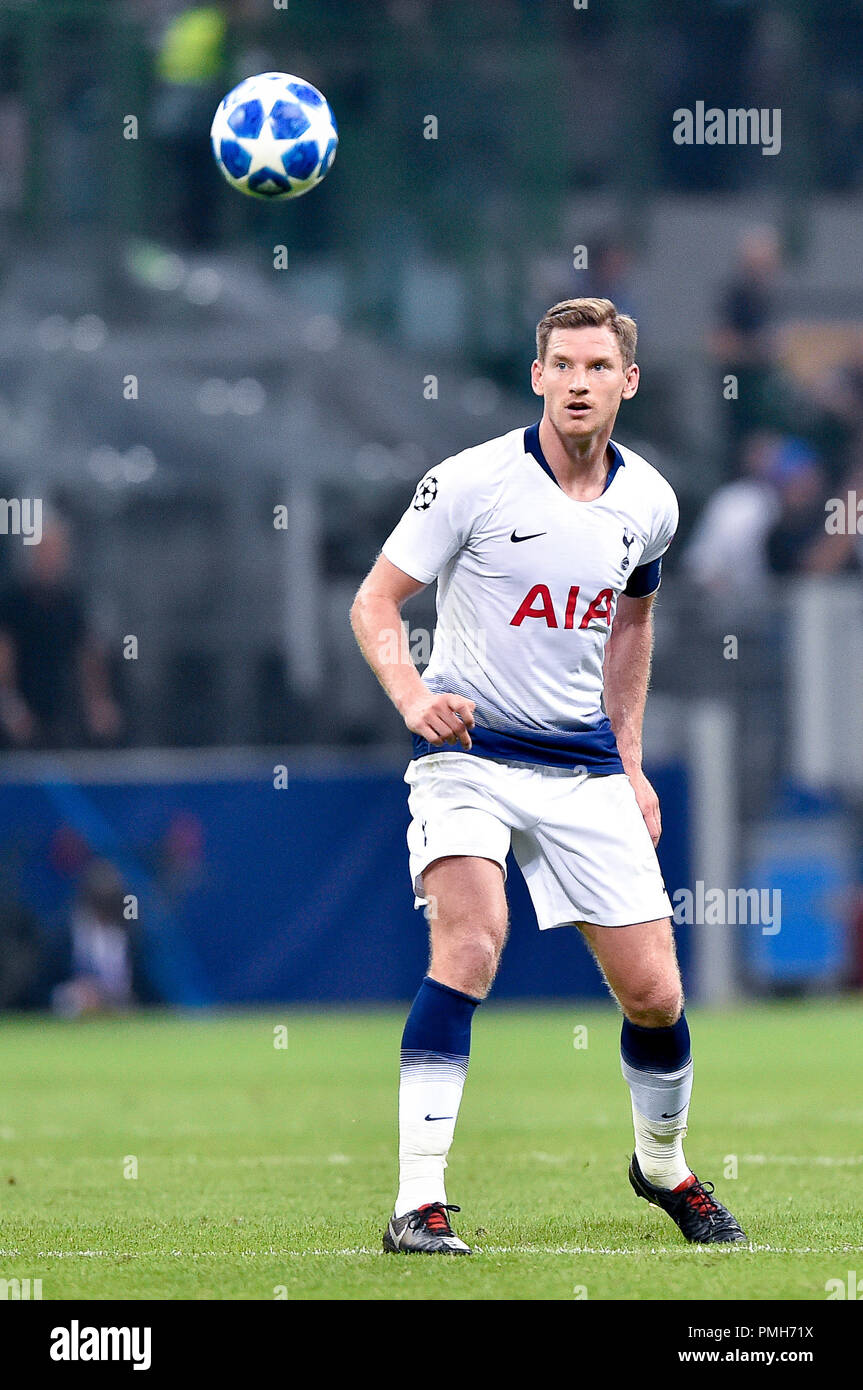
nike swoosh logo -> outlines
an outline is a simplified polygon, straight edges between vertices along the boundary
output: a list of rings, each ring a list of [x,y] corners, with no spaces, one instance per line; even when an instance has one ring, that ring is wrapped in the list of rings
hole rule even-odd
[[[688,1107],[684,1106],[679,1110],[670,1115],[663,1111],[661,1117],[667,1119],[674,1118],[678,1115],[682,1113]]]
[[[510,539],[513,543],[517,543],[539,537],[547,534],[546,532],[536,533],[521,536],[517,535],[516,530],[511,533]]]
[[[430,1121],[445,1120],[455,1118],[452,1116],[434,1116],[426,1113],[425,1120]]]

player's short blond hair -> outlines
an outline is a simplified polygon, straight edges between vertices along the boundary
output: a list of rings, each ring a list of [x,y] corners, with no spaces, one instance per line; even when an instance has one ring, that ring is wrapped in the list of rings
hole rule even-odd
[[[536,332],[537,357],[540,363],[544,363],[548,340],[553,330],[563,328],[598,327],[608,327],[617,337],[625,370],[634,363],[637,340],[637,326],[635,320],[624,314],[619,313],[613,302],[604,298],[583,297],[562,301],[549,308],[537,325]]]

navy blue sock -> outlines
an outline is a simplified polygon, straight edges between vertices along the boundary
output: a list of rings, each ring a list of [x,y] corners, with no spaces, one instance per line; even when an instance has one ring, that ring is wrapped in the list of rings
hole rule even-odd
[[[425,976],[406,1020],[402,1040],[402,1051],[414,1053],[435,1053],[465,1060],[465,1071],[470,1050],[471,1023],[474,1011],[480,1000]]]
[[[646,1070],[652,1072],[673,1072],[685,1066],[691,1057],[690,1035],[685,1013],[682,1013],[677,1022],[672,1026],[651,1028],[637,1025],[624,1018],[621,1030],[621,1055],[627,1064],[637,1070]]]
[[[411,1007],[402,1036],[399,1102],[399,1132],[400,1183],[395,1212],[397,1217],[428,1203],[446,1202],[444,1175],[468,1067],[472,1015],[480,1000],[426,976]]]

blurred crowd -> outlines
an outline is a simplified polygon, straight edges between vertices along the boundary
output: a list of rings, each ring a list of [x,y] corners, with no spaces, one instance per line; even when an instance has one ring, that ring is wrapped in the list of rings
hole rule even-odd
[[[333,91],[346,124],[361,126],[371,110],[392,111],[398,93],[377,91],[392,75],[363,61],[362,45],[350,40],[383,34],[396,53],[403,47],[406,72],[418,52],[445,53],[468,33],[520,45],[523,62],[536,35],[552,40],[565,74],[567,115],[576,118],[567,177],[573,187],[595,188],[612,183],[626,147],[606,134],[631,129],[633,82],[646,108],[638,159],[650,158],[649,182],[662,188],[713,191],[753,186],[777,175],[761,158],[741,159],[732,147],[674,147],[668,138],[673,110],[698,98],[722,108],[739,105],[741,92],[755,108],[783,106],[786,118],[796,120],[796,156],[805,160],[807,186],[826,192],[858,190],[863,182],[863,27],[853,1],[799,0],[781,4],[776,0],[673,0],[658,9],[645,1],[615,0],[581,9],[533,0],[495,0],[493,31],[457,0],[323,0],[294,12],[260,0],[81,0],[65,4],[63,42],[33,43],[33,16],[57,23],[43,7],[19,0],[0,14],[0,210],[20,208],[32,179],[30,142],[38,148],[47,130],[34,124],[28,108],[50,82],[52,120],[48,127],[61,182],[69,182],[67,212],[92,201],[91,180],[98,179],[98,146],[114,109],[110,88],[117,70],[91,61],[107,21],[129,30],[146,53],[142,119],[158,147],[156,163],[171,197],[174,235],[191,246],[215,236],[214,181],[201,178],[201,133],[229,82],[292,57],[309,62],[302,46],[311,23],[319,40],[332,35],[338,46],[331,59]],[[477,114],[476,90],[455,84],[450,117],[481,134],[490,158],[507,159],[494,121]],[[634,73],[626,42],[636,32],[642,69]],[[395,150],[392,130],[380,129],[377,137],[389,160]],[[599,98],[604,105],[602,128],[584,112]],[[72,189],[68,171],[76,167],[88,173]],[[29,89],[41,63],[43,87]],[[622,74],[622,82],[604,81],[607,70]]]
[[[19,561],[0,587],[0,748],[60,748],[113,745],[121,739],[125,723],[112,687],[112,676],[105,649],[91,626],[85,599],[75,575],[69,526],[55,513],[43,523],[39,544],[19,546]]]
[[[108,0],[54,7],[20,0],[0,7],[0,294],[6,294],[7,373],[0,385],[0,495],[7,500],[40,479],[38,452],[57,450],[38,545],[0,533],[0,753],[129,748],[145,742],[135,721],[149,701],[152,744],[380,742],[379,693],[358,655],[346,622],[350,593],[410,494],[415,476],[386,470],[407,442],[411,461],[440,447],[438,416],[422,402],[423,438],[401,391],[379,386],[448,370],[465,406],[463,445],[492,434],[499,409],[539,412],[528,390],[524,346],[546,305],[575,293],[606,296],[643,323],[644,383],[621,423],[625,438],[672,471],[681,496],[681,531],[669,554],[663,610],[683,595],[695,620],[687,639],[705,686],[714,681],[715,622],[770,612],[766,591],[803,574],[863,576],[863,535],[826,524],[830,501],[863,495],[863,324],[855,306],[796,293],[806,234],[794,245],[793,194],[802,186],[808,203],[863,190],[863,29],[856,0],[666,0],[609,0],[582,8],[524,0],[465,6],[461,0],[318,0],[281,9],[267,0]],[[0,836],[0,1007],[49,1007],[65,1017],[126,1010],[158,997],[144,964],[128,869],[69,823],[56,832],[45,854],[53,901],[35,905],[13,869],[15,827]],[[216,102],[243,75],[284,66],[326,86],[344,137],[335,177],[293,217],[226,192],[207,147]],[[299,432],[306,471],[297,509],[307,527],[293,571],[267,570],[273,588],[307,585],[319,649],[292,665],[289,628],[299,607],[247,604],[234,630],[215,621],[246,552],[267,546],[258,523],[272,500],[233,512],[238,469],[220,472],[203,437],[199,390],[260,374],[261,419],[224,417],[228,452]],[[649,249],[651,201],[689,193],[723,195],[725,208],[786,208],[788,225],[742,225],[730,269],[701,247],[696,352],[676,374],[651,359]],[[154,598],[147,659],[134,671],[119,659],[122,635],[142,619],[122,591],[115,550],[91,565],[81,525],[118,527],[122,503],[135,489],[97,485],[88,469],[93,449],[154,445],[153,489],[124,520],[147,565],[173,547],[179,560]],[[132,365],[146,332],[171,373],[193,335],[203,350],[174,396],[153,369],[145,384],[163,417],[145,438],[109,414],[100,367],[117,399],[123,364],[57,345],[77,315],[99,315],[110,352],[120,339]],[[783,107],[790,155],[671,144],[672,110],[696,101],[735,107]],[[313,287],[301,307],[312,366],[296,381],[265,348],[272,315],[272,249],[288,227],[292,262],[305,260]],[[201,827],[191,813],[151,836],[137,857],[160,905],[183,905],[204,859]],[[343,476],[320,476],[309,378],[335,357],[345,400],[333,437]],[[263,655],[268,718],[239,690],[227,722],[217,692]],[[685,644],[675,632],[671,659],[658,647],[654,684],[688,695]],[[715,438],[691,451],[674,418],[692,414],[709,390]],[[218,301],[170,294],[190,266],[231,290]],[[170,274],[155,290],[121,271],[143,245]],[[758,718],[779,727],[779,660],[764,675]],[[724,689],[755,708],[744,681],[760,679],[755,659],[723,673]],[[436,111],[446,138],[416,157],[420,116]],[[607,208],[610,221],[592,235],[581,219],[586,206]],[[568,246],[588,241],[590,262],[574,276]],[[770,741],[762,728],[740,742],[746,761]],[[118,133],[129,112],[140,121],[139,139],[124,146]],[[211,502],[218,487],[232,501],[222,525]],[[190,466],[183,503],[177,501],[178,458]],[[327,331],[340,346],[332,358],[317,354]],[[63,427],[72,412],[78,430],[67,455]],[[364,355],[381,373],[349,376]],[[178,518],[169,540],[160,504]],[[782,767],[765,759],[765,787]],[[22,273],[33,240],[41,255]]]
[[[26,895],[0,884],[0,1008],[47,1008],[64,1017],[126,1012],[140,1004],[155,1002],[157,997],[143,962],[135,917],[130,916],[131,899],[117,868],[107,859],[87,855],[75,873],[68,905],[53,922],[42,919],[26,902]]]
[[[680,535],[669,555],[669,567],[718,619],[764,609],[766,585],[793,575],[862,574],[863,536],[857,534],[855,498],[863,499],[863,324],[810,313],[789,317],[794,278],[775,227],[761,224],[742,233],[732,273],[714,284],[714,316],[704,333],[703,358],[719,408],[714,463],[719,485],[698,503],[695,489],[683,493]],[[47,513],[39,545],[5,544],[0,560],[0,747],[23,749],[126,746],[137,742],[123,680],[125,663],[107,655],[119,649],[118,635],[97,631],[69,523],[56,509]],[[610,232],[597,239],[581,291],[611,297],[621,309],[639,315],[637,257],[624,239]],[[367,517],[355,502],[348,513],[335,501],[325,504],[344,519],[336,565],[326,546],[322,560],[337,582],[356,578],[385,533],[385,524],[373,507]],[[644,429],[648,445],[659,446],[662,424],[647,412]],[[828,526],[831,499],[845,509],[846,525]],[[352,549],[347,533],[361,540]],[[326,737],[339,738],[335,725]]]
[[[745,605],[753,586],[777,576],[860,573],[863,547],[855,529],[828,531],[825,504],[857,490],[863,495],[863,324],[794,307],[795,258],[777,229],[755,225],[742,234],[731,274],[715,273],[712,322],[704,327],[701,365],[710,376],[716,413],[714,457],[704,460],[719,484],[707,500],[695,477],[686,479],[680,536],[669,557],[708,604],[722,597]],[[244,199],[226,196],[206,148],[211,113],[229,81],[294,58],[313,81],[315,57],[302,49],[312,10],[296,6],[289,32],[282,12],[257,0],[116,0],[112,5],[69,6],[63,45],[49,47],[59,227],[98,218],[97,178],[71,177],[70,170],[94,173],[107,146],[106,125],[128,106],[139,112],[142,158],[158,170],[158,197],[149,199],[141,232],[187,254],[226,244],[223,218],[243,218]],[[496,0],[495,42],[522,34],[527,65],[533,30],[560,35],[553,53],[573,78],[563,94],[568,198],[584,190],[612,188],[623,150],[597,135],[627,129],[626,84],[603,84],[603,120],[582,129],[585,107],[596,99],[595,76],[632,60],[623,12],[653,43],[644,100],[651,90],[663,99],[650,108],[670,151],[668,105],[695,95],[721,105],[745,89],[759,105],[818,92],[818,118],[806,124],[812,192],[852,191],[860,185],[863,152],[863,30],[843,4],[762,5],[749,0],[672,1],[662,9],[613,1],[576,14],[526,0]],[[446,200],[450,179],[409,183],[404,143],[405,110],[415,116],[414,88],[402,76],[387,88],[378,45],[349,43],[372,25],[404,56],[405,71],[428,79],[426,49],[456,39],[480,19],[462,5],[437,0],[320,0],[312,22],[317,36],[337,33],[326,73],[351,148],[323,202],[305,198],[302,217],[291,222],[292,238],[307,237],[323,263],[335,240],[361,257],[357,229],[381,236],[368,250],[369,281],[392,308],[399,269],[411,261],[411,217],[432,219],[440,193],[442,224],[463,224]],[[476,205],[477,223],[447,265],[477,294],[466,320],[480,320],[489,304],[511,295],[521,311],[525,339],[539,312],[554,299],[575,292],[608,296],[640,319],[646,228],[625,223],[591,238],[589,268],[547,286],[532,281],[533,263],[561,243],[565,217],[524,237],[505,192],[520,188],[519,217],[533,216],[547,161],[537,157],[537,146],[559,115],[553,93],[534,127],[529,83],[516,90],[516,74],[499,66],[501,51],[491,48],[473,73],[483,90],[434,71],[421,96],[457,125],[468,182],[488,163],[488,186],[476,197],[457,184],[457,197]],[[0,550],[0,748],[124,747],[137,741],[121,674],[118,633],[99,632],[74,536],[56,502],[40,544]],[[37,141],[32,29],[0,11],[0,222],[27,215],[34,195],[30,141]],[[339,585],[358,578],[385,532],[373,480],[363,475],[350,480],[360,498],[349,504],[321,488],[324,575],[331,627],[345,611]],[[660,158],[650,168],[651,188],[733,191],[753,177],[773,178],[766,159],[721,159],[722,150],[677,151],[672,165]],[[457,372],[493,378],[480,381],[494,400],[497,388],[525,391],[525,362],[503,311],[485,341],[483,358],[464,345],[456,312]],[[666,412],[688,410],[689,378],[679,400],[661,386],[649,360],[648,328],[643,388],[623,422],[650,447],[674,449]],[[124,67],[92,63],[92,42],[105,23],[127,23],[135,43],[122,51]],[[385,165],[373,192],[392,199],[379,217],[351,223],[348,204],[355,207],[369,170]],[[525,280],[514,288],[495,289],[502,266],[494,258],[525,240]],[[362,319],[384,351],[402,351],[396,311]],[[502,80],[511,85],[514,104],[503,129],[498,105],[487,97]],[[332,314],[337,333],[355,326],[344,304]],[[194,715],[207,740],[218,721]],[[805,84],[794,57],[806,41]],[[503,278],[517,281],[518,259],[504,265]],[[818,149],[842,148],[842,160],[819,157]],[[277,671],[275,685],[291,684],[288,670]]]
[[[64,1018],[123,1012],[161,1001],[165,990],[164,942],[177,952],[178,925],[195,904],[212,871],[212,851],[198,809],[157,806],[133,828],[128,802],[121,833],[106,847],[95,817],[77,801],[52,803],[50,798],[41,806],[35,825],[19,800],[17,818],[0,839],[0,1008],[49,1009]]]
[[[827,529],[828,501],[863,491],[863,324],[828,321],[821,326],[814,316],[790,324],[785,311],[790,274],[774,227],[751,228],[740,240],[735,275],[721,288],[707,348],[718,376],[715,389],[723,399],[722,462],[726,480],[708,500],[683,553],[683,567],[693,583],[710,594],[752,596],[768,575],[859,573],[863,567],[863,538],[856,535],[856,525],[834,530]]]

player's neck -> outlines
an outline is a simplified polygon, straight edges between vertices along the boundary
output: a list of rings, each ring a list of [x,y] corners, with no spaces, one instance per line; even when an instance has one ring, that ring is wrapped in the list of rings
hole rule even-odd
[[[611,434],[611,426],[599,433],[582,439],[564,441],[544,414],[539,425],[539,443],[548,464],[564,492],[578,500],[595,500],[603,491],[611,464],[608,445]]]

